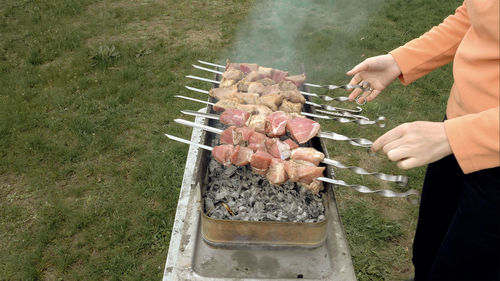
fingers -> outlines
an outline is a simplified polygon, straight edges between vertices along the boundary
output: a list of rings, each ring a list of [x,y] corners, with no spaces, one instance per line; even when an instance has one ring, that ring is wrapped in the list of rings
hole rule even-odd
[[[380,90],[373,90],[368,96],[366,99],[368,100],[366,101],[371,101],[375,99],[381,92]]]
[[[407,170],[412,168],[417,167],[422,165],[418,159],[413,157],[409,157],[398,162],[397,165],[400,169]]]
[[[376,152],[389,143],[398,139],[403,135],[405,128],[406,124],[403,124],[389,131],[377,139],[373,144],[371,148],[372,150]]]

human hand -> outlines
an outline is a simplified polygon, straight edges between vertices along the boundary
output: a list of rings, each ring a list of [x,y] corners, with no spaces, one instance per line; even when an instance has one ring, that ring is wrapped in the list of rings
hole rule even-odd
[[[359,103],[363,103],[365,99],[369,101],[373,100],[376,96],[401,74],[401,71],[394,58],[389,54],[369,58],[365,60],[346,73],[348,75],[354,75],[349,84],[353,85],[357,85],[363,82],[369,82],[372,89],[372,91],[365,91],[358,100]],[[349,96],[350,101],[354,100],[363,91],[360,89],[355,89]]]
[[[453,154],[445,131],[444,122],[432,122],[416,121],[418,122],[405,123],[389,131],[377,139],[373,144],[371,148],[374,152],[382,149],[389,159],[397,162],[398,167],[404,170],[424,165],[438,160],[448,155]]]

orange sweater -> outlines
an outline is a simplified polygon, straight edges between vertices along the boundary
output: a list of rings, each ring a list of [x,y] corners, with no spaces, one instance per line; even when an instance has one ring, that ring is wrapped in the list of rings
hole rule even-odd
[[[449,16],[439,25],[434,27],[425,34],[390,52],[395,59],[402,72],[400,79],[403,84],[407,85],[436,68],[453,61],[453,70],[454,80],[447,106],[447,119],[444,124],[447,136],[454,155],[464,173],[469,173],[488,168],[500,166],[500,136],[499,121],[500,117],[499,104],[500,37],[499,22],[500,9],[498,0],[465,0],[462,6],[457,9],[454,15]]]

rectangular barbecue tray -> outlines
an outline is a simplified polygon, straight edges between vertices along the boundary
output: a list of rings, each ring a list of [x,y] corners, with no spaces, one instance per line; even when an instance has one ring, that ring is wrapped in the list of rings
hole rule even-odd
[[[319,280],[356,280],[349,250],[336,205],[333,185],[325,182],[322,198],[325,209],[325,220],[316,222],[249,221],[214,219],[206,215],[203,200],[207,186],[211,154],[208,150],[190,148],[184,177],[190,177],[189,181],[184,181],[180,197],[187,197],[183,206],[180,198],[175,221],[163,280],[223,280],[227,278],[231,280],[266,280],[270,279],[289,280],[296,279]],[[214,134],[193,128],[192,140],[213,147]],[[316,137],[309,142],[310,146],[324,153],[325,157],[329,157],[324,140]],[[206,125],[213,126],[216,121],[197,117],[197,122]],[[327,164],[325,171],[327,177],[334,178],[333,169]],[[194,205],[185,204],[187,199],[192,203],[196,202],[198,214],[193,213]],[[314,113],[314,109],[304,104],[304,111]],[[213,113],[212,107],[208,106],[203,112]]]

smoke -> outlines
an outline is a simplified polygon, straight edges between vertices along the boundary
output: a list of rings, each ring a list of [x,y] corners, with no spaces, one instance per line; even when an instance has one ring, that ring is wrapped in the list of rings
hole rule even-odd
[[[361,60],[360,56],[363,50],[357,46],[362,37],[360,33],[371,15],[375,14],[382,5],[384,0],[328,0],[306,1],[292,0],[286,1],[273,0],[257,2],[246,18],[242,20],[236,32],[235,41],[221,56],[221,61],[227,58],[235,62],[251,62],[266,66],[287,70],[292,74],[301,73],[303,65],[310,82],[323,83],[328,79],[341,77],[346,80],[344,73]]]

